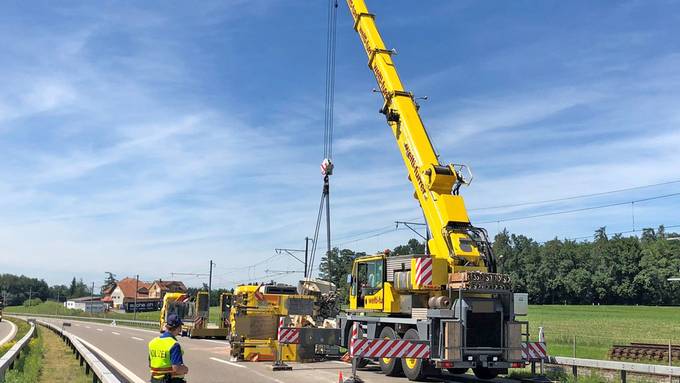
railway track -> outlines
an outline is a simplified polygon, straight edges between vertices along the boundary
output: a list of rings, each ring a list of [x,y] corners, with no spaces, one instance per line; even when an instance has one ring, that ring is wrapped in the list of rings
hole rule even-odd
[[[669,357],[669,344],[631,343],[628,345],[613,345],[609,353],[610,359],[615,360],[651,361],[668,361]],[[672,361],[680,361],[680,345],[671,345],[671,353]]]

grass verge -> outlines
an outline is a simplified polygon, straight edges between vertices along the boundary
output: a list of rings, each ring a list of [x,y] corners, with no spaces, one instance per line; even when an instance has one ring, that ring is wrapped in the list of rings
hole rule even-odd
[[[87,383],[92,381],[92,378],[86,375],[83,367],[81,367],[71,350],[61,338],[52,331],[41,326],[39,330],[42,338],[44,352],[42,364],[42,370],[36,383]]]
[[[10,348],[14,346],[16,342],[24,337],[30,328],[30,325],[26,322],[22,320],[14,318],[9,318],[5,316],[2,320],[13,322],[17,327],[17,332],[14,338],[5,344],[0,347],[0,356],[4,355]]]
[[[15,361],[13,369],[8,371],[5,378],[5,383],[35,383],[39,381],[38,379],[41,370],[43,354],[43,345],[42,340],[39,336],[31,339],[19,358]]]

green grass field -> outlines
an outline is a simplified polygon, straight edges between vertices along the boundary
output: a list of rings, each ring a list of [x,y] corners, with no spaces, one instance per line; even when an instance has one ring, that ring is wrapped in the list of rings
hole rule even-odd
[[[6,307],[5,310],[8,313],[20,313],[41,314],[60,315],[103,318],[120,319],[126,319],[131,320],[135,318],[135,313],[123,313],[119,312],[97,313],[92,314],[79,310],[65,308],[62,304],[52,301],[48,301],[37,305],[28,307],[24,306],[14,306]],[[151,312],[139,312],[136,314],[136,320],[149,321],[159,321],[160,311],[153,311]],[[219,318],[219,307],[211,307],[210,312],[211,322],[216,323]]]
[[[539,326],[543,326],[550,355],[572,356],[574,337],[576,342],[576,357],[596,359],[607,359],[607,352],[613,344],[626,344],[632,342],[668,344],[669,340],[676,344],[680,344],[680,307],[620,306],[530,306],[527,319],[530,323],[530,332],[533,338],[537,338]]]

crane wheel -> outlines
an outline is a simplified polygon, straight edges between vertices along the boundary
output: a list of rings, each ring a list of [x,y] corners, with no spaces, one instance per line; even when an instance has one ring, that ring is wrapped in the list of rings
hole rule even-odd
[[[498,371],[495,369],[491,369],[482,367],[478,367],[473,369],[474,374],[477,378],[486,380],[490,380],[496,378],[498,375]]]
[[[379,364],[382,371],[385,375],[390,376],[403,376],[403,373],[401,359],[397,358],[379,358]],[[394,329],[390,327],[384,327],[381,331],[379,337],[383,339],[399,339],[398,335]]]
[[[422,359],[408,358],[402,358],[401,362],[403,371],[406,376],[409,380],[416,381],[420,381],[425,380],[428,374],[428,364],[427,360]],[[416,340],[420,340],[418,333],[416,329],[410,329],[404,334],[403,339]]]

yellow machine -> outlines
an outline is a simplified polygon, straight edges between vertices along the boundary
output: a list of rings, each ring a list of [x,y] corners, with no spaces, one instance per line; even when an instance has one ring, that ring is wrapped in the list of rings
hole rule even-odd
[[[368,65],[374,74],[385,103],[380,112],[384,114],[396,140],[415,191],[414,195],[423,211],[431,238],[427,242],[427,254],[402,256],[376,255],[356,259],[349,281],[350,285],[350,311],[338,318],[343,337],[342,344],[347,346],[349,330],[354,322],[363,323],[368,338],[401,338],[430,341],[431,360],[380,358],[380,367],[386,375],[405,375],[412,380],[422,380],[437,369],[444,368],[460,373],[472,368],[478,377],[488,379],[507,372],[508,368],[524,366],[521,356],[521,342],[523,322],[516,321],[514,316],[523,314],[523,308],[516,309],[509,276],[496,273],[496,265],[486,231],[471,225],[463,200],[459,193],[460,187],[471,183],[472,175],[467,165],[441,164],[419,114],[419,106],[413,94],[404,89],[392,58],[395,51],[386,48],[375,23],[375,16],[368,11],[364,0],[347,0],[357,32],[368,56]]]
[[[229,337],[231,346],[231,355],[234,360],[259,361],[270,361],[274,360],[278,346],[277,335],[279,319],[283,318],[286,326],[291,325],[291,316],[306,315],[311,315],[313,311],[314,296],[298,295],[296,287],[287,285],[273,284],[248,284],[237,286],[233,294],[233,300],[229,318],[231,332]],[[300,345],[294,344],[286,344],[282,346],[282,361],[302,361],[303,356],[300,352]]]
[[[220,320],[218,325],[209,323],[209,297],[208,292],[200,291],[193,299],[188,294],[182,293],[166,293],[163,299],[163,304],[160,315],[160,331],[163,331],[168,315],[175,314],[179,316],[184,323],[182,327],[182,335],[192,338],[219,338],[226,339],[229,330],[224,321]],[[221,297],[220,314],[223,318],[225,311],[229,311],[230,306],[224,304],[229,302],[229,300]]]

